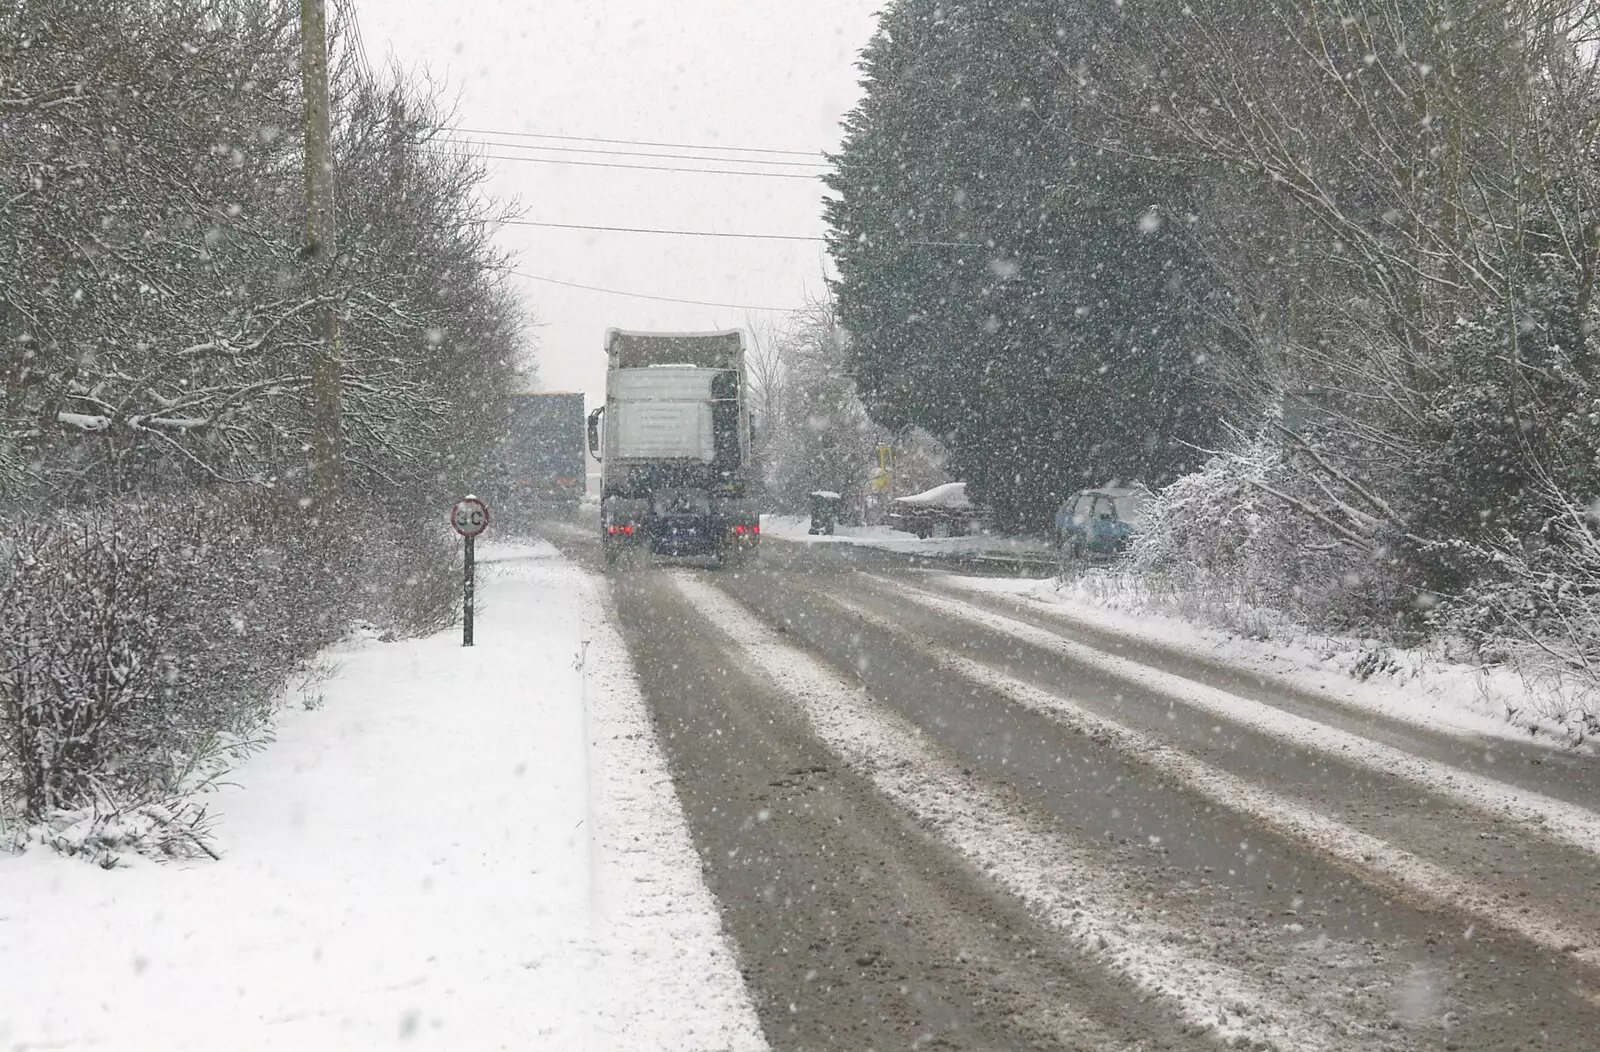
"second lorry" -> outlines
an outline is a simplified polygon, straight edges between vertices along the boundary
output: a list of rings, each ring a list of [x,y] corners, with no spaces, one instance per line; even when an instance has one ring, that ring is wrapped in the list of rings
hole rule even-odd
[[[587,484],[584,442],[584,394],[565,392],[520,393],[511,397],[506,425],[494,458],[496,484],[485,487],[505,522],[525,529],[546,516],[574,518]]]

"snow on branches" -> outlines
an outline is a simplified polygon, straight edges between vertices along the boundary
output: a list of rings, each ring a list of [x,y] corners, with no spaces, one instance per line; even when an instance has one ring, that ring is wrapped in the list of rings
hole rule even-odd
[[[337,34],[333,48],[341,254],[326,299],[312,297],[300,248],[303,221],[297,9],[276,0],[184,1],[148,18],[137,5],[95,5],[39,0],[0,13],[0,309],[0,483],[84,497],[124,494],[143,486],[294,479],[301,473],[311,426],[307,376],[315,309],[331,298],[343,319],[339,346],[354,426],[348,439],[358,487],[430,479],[461,450],[443,437],[479,438],[470,422],[508,389],[526,341],[521,313],[501,284],[505,261],[489,241],[497,209],[481,195],[482,163],[427,148],[445,127],[445,114],[396,69],[375,80]]]

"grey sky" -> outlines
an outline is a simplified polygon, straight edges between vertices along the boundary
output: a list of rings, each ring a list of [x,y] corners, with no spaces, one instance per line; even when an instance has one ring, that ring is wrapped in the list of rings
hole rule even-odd
[[[425,67],[446,84],[464,128],[792,150],[830,150],[839,144],[839,120],[858,98],[854,60],[872,32],[878,0],[483,0],[457,7],[406,0],[356,0],[366,49],[374,65],[392,56],[408,68]],[[563,281],[687,299],[793,308],[821,286],[824,262],[821,243],[671,237],[507,227],[499,242],[520,254],[519,269]],[[494,161],[491,193],[521,199],[531,220],[618,226],[821,235],[820,182]],[[632,299],[522,281],[525,299],[541,320],[539,359],[542,387],[599,394],[603,386],[602,334],[607,327],[700,330],[744,325],[743,311]],[[652,164],[639,158],[578,156],[574,159]],[[660,165],[694,167],[696,162],[673,159]]]

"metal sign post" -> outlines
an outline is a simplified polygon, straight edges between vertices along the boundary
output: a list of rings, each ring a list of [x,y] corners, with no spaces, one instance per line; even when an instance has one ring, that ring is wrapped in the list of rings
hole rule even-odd
[[[893,445],[880,445],[877,450],[880,465],[885,477],[886,498],[889,503],[895,499],[894,488],[894,479],[896,467]]]
[[[485,503],[469,494],[451,508],[451,525],[464,539],[463,600],[463,646],[473,646],[473,625],[475,578],[475,538],[486,529],[489,521],[489,512]]]

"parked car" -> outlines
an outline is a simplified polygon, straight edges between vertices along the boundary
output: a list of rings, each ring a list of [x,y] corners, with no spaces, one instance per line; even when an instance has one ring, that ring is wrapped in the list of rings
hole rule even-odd
[[[976,531],[979,523],[978,509],[967,496],[965,482],[953,482],[941,485],[920,493],[894,499],[885,518],[891,527],[914,534],[920,538],[968,535]]]
[[[1076,558],[1111,558],[1124,551],[1142,524],[1145,509],[1153,495],[1143,486],[1112,485],[1079,491],[1071,495],[1058,509],[1055,521],[1058,545],[1063,554]]]

